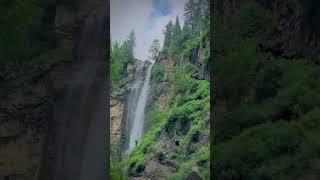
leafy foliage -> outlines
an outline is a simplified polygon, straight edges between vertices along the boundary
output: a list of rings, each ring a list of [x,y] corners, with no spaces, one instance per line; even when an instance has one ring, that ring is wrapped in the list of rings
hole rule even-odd
[[[149,51],[151,54],[151,60],[154,60],[155,61],[158,56],[158,55],[160,51],[160,44],[158,39],[154,39],[149,50]]]
[[[220,116],[216,116],[214,136],[215,141],[213,151],[214,156],[213,167],[213,175],[216,180],[247,179],[304,179],[305,172],[317,172],[318,166],[316,158],[319,154],[319,144],[317,140],[320,134],[315,130],[319,125],[319,105],[320,101],[316,93],[320,88],[318,84],[320,68],[307,58],[295,59],[286,59],[274,56],[260,49],[258,43],[266,32],[266,26],[270,25],[271,16],[270,12],[252,1],[247,1],[235,14],[234,19],[220,27],[217,27],[217,46],[214,64],[217,104],[224,107],[216,110]]]
[[[158,64],[156,64],[153,66],[153,70],[154,72],[152,77],[152,81],[154,79],[156,83],[160,83],[164,81],[165,81],[166,75],[166,70]]]
[[[164,40],[163,51],[168,55],[178,59],[177,54],[181,54],[184,49],[188,49],[186,55],[197,45],[199,45],[199,39],[202,40],[205,38],[209,38],[207,33],[209,28],[209,1],[205,0],[193,1],[195,0],[191,0],[186,3],[185,8],[185,20],[183,28],[181,29],[179,18],[177,17],[174,25],[170,20],[164,32]]]
[[[132,30],[129,35],[127,40],[124,41],[123,44],[119,44],[117,41],[112,44],[111,49],[110,60],[111,58],[110,65],[111,66],[110,71],[111,79],[112,83],[116,82],[117,81],[122,77],[122,78],[127,76],[126,71],[127,73],[127,66],[134,63],[134,54],[135,38],[135,34],[133,30]]]

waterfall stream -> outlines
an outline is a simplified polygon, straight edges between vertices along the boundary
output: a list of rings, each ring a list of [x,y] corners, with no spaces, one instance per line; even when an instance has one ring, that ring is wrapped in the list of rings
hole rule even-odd
[[[72,68],[68,72],[62,79],[56,82],[65,88],[58,91],[62,94],[56,98],[53,105],[51,125],[50,134],[53,144],[49,154],[49,158],[45,161],[49,164],[44,166],[50,168],[40,179],[61,180],[102,180],[107,178],[105,174],[106,160],[107,159],[105,151],[107,147],[105,136],[106,128],[106,82],[98,73],[101,69],[101,51],[105,51],[105,40],[100,37],[105,37],[105,26],[107,17],[105,15],[106,10],[102,6],[101,9],[85,18],[78,44],[78,59],[73,60]],[[53,158],[50,154],[54,154]]]
[[[143,64],[138,66],[136,69],[133,86],[132,85],[130,94],[129,98],[128,117],[129,127],[128,125],[129,131],[129,144],[128,148],[129,152],[134,148],[136,144],[141,138],[143,134],[144,121],[144,117],[147,99],[148,95],[151,72],[154,62],[151,62],[151,63],[148,67],[145,79],[143,80],[143,75],[142,71],[143,67]],[[139,91],[141,87],[142,84],[142,87],[141,91]]]

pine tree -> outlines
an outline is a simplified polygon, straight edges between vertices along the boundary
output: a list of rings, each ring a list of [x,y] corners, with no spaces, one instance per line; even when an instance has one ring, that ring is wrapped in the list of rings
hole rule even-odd
[[[176,19],[175,24],[173,29],[172,42],[170,48],[171,53],[173,53],[173,54],[178,51],[179,51],[181,46],[180,46],[182,34],[181,33],[181,28],[178,16],[176,16]]]
[[[160,51],[160,43],[158,39],[154,39],[149,50],[150,55],[151,54],[150,58],[153,60],[157,60],[156,59]]]
[[[124,42],[121,47],[122,54],[122,58],[121,58],[124,62],[126,65],[130,63],[133,63],[134,59],[134,55],[135,39],[135,34],[134,30],[132,30],[129,35],[127,40],[125,41]]]
[[[171,42],[172,42],[173,34],[173,29],[174,27],[172,22],[171,19],[167,25],[166,24],[166,29],[164,33],[164,43],[163,47],[164,49],[170,46]]]
[[[130,47],[133,49],[135,46],[135,42],[136,38],[134,30],[131,30],[130,34],[129,35],[128,40],[130,44]]]
[[[120,78],[120,73],[121,65],[119,53],[119,45],[117,41],[113,43],[113,44],[110,48],[110,70],[111,80],[112,84]]]
[[[181,32],[181,28],[179,20],[179,18],[177,15],[176,18],[174,29],[174,34],[175,36],[179,36]]]
[[[192,22],[194,19],[195,14],[195,10],[196,2],[195,4],[194,0],[192,0],[188,1],[185,5],[184,9],[185,13],[184,12],[185,22],[185,26],[188,26],[190,29],[192,26]]]
[[[189,27],[192,31],[194,33],[197,35],[198,35],[204,31],[207,27],[207,26],[209,19],[209,4],[208,0],[201,0],[193,1],[195,0],[191,0],[187,2],[185,6],[185,15],[184,13],[185,19],[185,25]]]

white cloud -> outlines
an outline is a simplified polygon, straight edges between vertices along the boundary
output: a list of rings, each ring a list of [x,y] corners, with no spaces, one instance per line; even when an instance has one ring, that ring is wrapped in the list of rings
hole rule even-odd
[[[156,17],[152,19],[154,21],[151,28],[149,26],[150,16],[153,11],[152,0],[111,0],[111,25],[110,23],[111,31],[111,37],[112,41],[116,40],[122,42],[126,39],[131,30],[134,29],[136,34],[136,43],[135,54],[136,58],[144,60],[148,58],[149,54],[148,51],[153,39],[159,39],[161,44],[163,43],[163,31],[167,23],[168,23],[171,19],[174,23],[176,15],[179,15],[181,25],[183,22],[183,15],[184,5],[187,0],[168,0],[172,7],[172,12],[165,16]]]

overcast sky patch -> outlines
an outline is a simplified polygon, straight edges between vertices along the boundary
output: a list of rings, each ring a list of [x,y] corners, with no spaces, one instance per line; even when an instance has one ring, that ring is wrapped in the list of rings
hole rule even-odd
[[[159,39],[162,46],[163,40],[163,31],[166,25],[170,20],[175,21],[175,17],[178,15],[180,19],[180,23],[183,24],[183,20],[184,6],[187,0],[111,0],[110,5],[111,9],[111,22],[110,26],[111,30],[111,38],[112,42],[117,41],[122,43],[127,37],[133,28],[136,34],[136,39],[135,58],[143,60],[148,59],[149,55],[148,51],[153,39]]]

